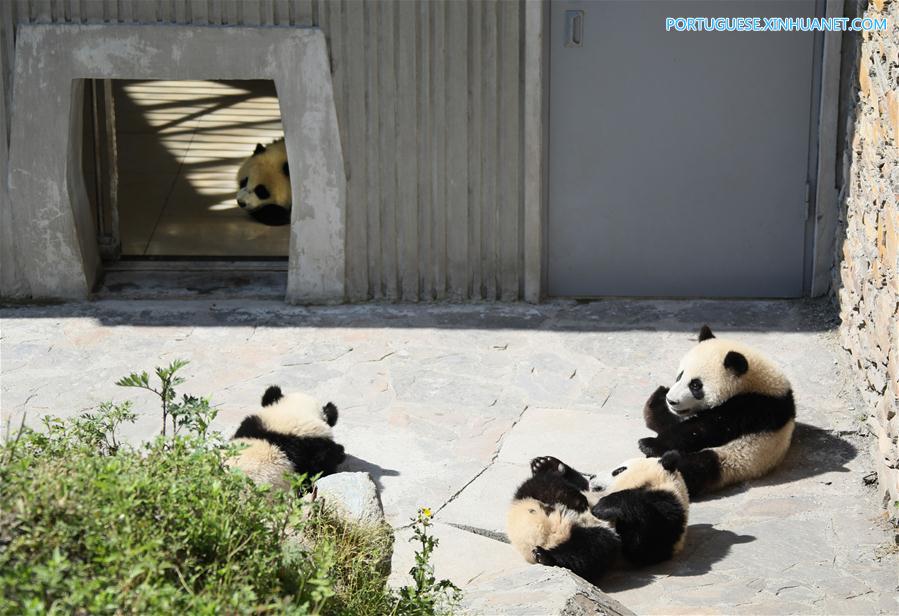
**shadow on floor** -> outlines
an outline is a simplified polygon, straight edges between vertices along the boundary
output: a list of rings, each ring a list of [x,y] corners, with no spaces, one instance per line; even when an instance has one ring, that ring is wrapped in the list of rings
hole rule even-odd
[[[720,338],[732,331],[770,332],[817,332],[834,330],[840,322],[830,299],[768,300],[680,300],[612,299],[587,303],[556,300],[537,305],[519,303],[415,304],[364,304],[309,307],[287,305],[280,300],[227,297],[227,286],[191,285],[203,287],[197,294],[178,294],[179,300],[208,300],[204,302],[165,300],[166,295],[148,279],[149,294],[144,295],[139,288],[127,286],[129,297],[116,298],[114,291],[104,295],[103,301],[34,305],[17,302],[0,303],[4,318],[48,318],[91,317],[105,325],[223,327],[402,328],[497,330],[588,331],[596,332],[647,331],[683,332],[684,340],[694,340],[701,325],[708,323]],[[140,302],[128,301],[136,295],[144,297]],[[130,285],[140,281],[132,277]]]
[[[380,496],[383,491],[383,486],[381,480],[382,476],[389,476],[391,477],[400,475],[399,471],[392,469],[386,469],[376,464],[354,456],[348,453],[345,460],[339,467],[339,472],[367,472],[376,485]]]
[[[836,472],[850,472],[846,465],[858,455],[858,449],[847,440],[826,430],[804,423],[797,423],[789,453],[781,465],[772,473],[763,479],[739,484],[695,501],[705,502],[728,498],[756,487],[778,485],[797,481],[822,474]],[[740,535],[728,530],[718,529],[709,524],[695,524],[688,527],[687,541],[683,552],[670,561],[646,568],[628,568],[612,573],[603,580],[602,589],[607,592],[617,592],[641,587],[651,583],[660,576],[686,577],[704,575],[711,571],[714,564],[725,558],[734,545],[754,541],[755,537],[748,535]]]
[[[809,424],[797,422],[789,452],[783,462],[769,476],[750,482],[744,482],[695,500],[698,502],[707,502],[729,497],[748,491],[755,487],[779,485],[793,482],[823,474],[835,472],[846,473],[851,471],[846,465],[858,455],[857,447],[841,436]]]
[[[688,527],[686,544],[682,552],[671,560],[654,566],[638,569],[629,567],[617,570],[602,580],[600,586],[604,592],[618,592],[642,587],[651,583],[658,577],[686,577],[699,576],[709,573],[712,569],[713,565],[726,557],[734,545],[748,543],[756,540],[755,536],[738,534],[728,530],[717,529],[711,524],[693,524]]]

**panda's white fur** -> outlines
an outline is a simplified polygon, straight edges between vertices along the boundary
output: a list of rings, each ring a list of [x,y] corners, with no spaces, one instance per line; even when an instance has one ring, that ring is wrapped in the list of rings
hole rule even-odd
[[[679,363],[678,378],[665,395],[669,410],[679,415],[687,415],[698,409],[715,407],[739,394],[757,393],[781,397],[791,390],[790,382],[772,361],[748,345],[735,341],[716,338],[709,338],[701,342],[688,351]],[[738,376],[724,368],[724,359],[730,351],[743,354],[751,368],[745,375]],[[688,384],[695,378],[702,378],[706,393],[702,399],[694,398]]]
[[[237,456],[228,460],[229,466],[239,469],[251,478],[255,483],[270,485],[278,489],[286,489],[289,485],[289,474],[292,470],[292,464],[284,452],[279,448],[264,440],[245,438],[234,438],[232,442],[243,447]]]
[[[795,409],[790,382],[777,365],[762,353],[740,342],[717,338],[706,325],[700,333],[700,342],[681,359],[674,384],[668,389],[660,388],[653,394],[644,410],[648,427],[658,433],[658,437],[640,440],[640,448],[647,455],[656,456],[669,449],[679,450],[686,455],[681,467],[693,496],[766,475],[782,461],[788,451],[795,426]]]
[[[278,387],[270,387],[263,398],[263,405],[253,414],[243,420],[231,442],[244,446],[237,455],[228,461],[229,465],[244,472],[256,483],[268,484],[281,489],[289,487],[290,483],[289,473],[295,472],[312,474],[333,472],[334,467],[344,459],[343,448],[335,443],[328,415],[331,412],[331,423],[336,423],[337,408],[330,404],[324,406],[312,396],[299,392],[282,395]]]
[[[268,145],[257,144],[255,151],[240,165],[236,178],[239,188],[236,196],[237,204],[259,221],[271,225],[289,224],[292,201],[292,193],[286,147],[283,139],[279,139]]]
[[[769,433],[760,433],[743,436],[722,446],[710,448],[718,455],[721,466],[721,479],[712,489],[718,489],[744,481],[760,478],[768,474],[782,462],[788,452],[795,427],[795,421],[791,420],[780,429]]]

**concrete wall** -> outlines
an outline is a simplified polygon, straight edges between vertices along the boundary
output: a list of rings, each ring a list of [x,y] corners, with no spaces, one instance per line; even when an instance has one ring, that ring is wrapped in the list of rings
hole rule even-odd
[[[11,296],[23,292],[19,251],[10,232],[7,182],[8,128],[16,23],[131,23],[239,25],[318,25],[328,38],[347,181],[346,241],[346,287],[348,300],[517,299],[525,292],[524,258],[529,251],[534,270],[541,264],[524,245],[524,184],[533,180],[525,171],[524,46],[525,12],[535,10],[522,0],[481,2],[322,0],[172,0],[121,2],[114,0],[23,0],[0,2],[0,263],[0,293]],[[529,210],[539,220],[540,199]],[[540,284],[531,284],[535,295]]]
[[[842,318],[841,335],[843,345],[853,357],[859,384],[867,403],[868,420],[876,437],[875,460],[884,502],[893,518],[899,518],[899,415],[899,244],[899,87],[899,0],[872,0],[865,11],[869,17],[887,17],[888,31],[863,33],[854,60],[857,72],[848,79],[852,85],[858,84],[858,98],[845,135],[849,145],[845,153],[841,224],[835,284]]]

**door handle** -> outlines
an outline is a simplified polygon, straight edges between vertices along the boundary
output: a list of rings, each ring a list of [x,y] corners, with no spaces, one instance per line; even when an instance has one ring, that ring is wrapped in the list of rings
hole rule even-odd
[[[583,38],[584,10],[567,10],[565,13],[565,38],[564,47],[581,47]]]

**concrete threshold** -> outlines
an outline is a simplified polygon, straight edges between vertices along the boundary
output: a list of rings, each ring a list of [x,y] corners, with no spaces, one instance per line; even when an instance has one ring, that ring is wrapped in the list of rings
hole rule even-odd
[[[145,261],[123,261],[107,266],[101,279],[93,294],[93,299],[274,299],[284,299],[287,286],[287,262],[282,260],[238,261],[204,260],[149,260]]]

